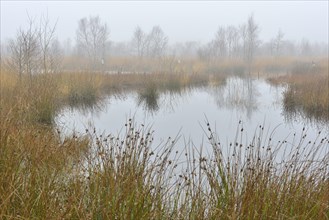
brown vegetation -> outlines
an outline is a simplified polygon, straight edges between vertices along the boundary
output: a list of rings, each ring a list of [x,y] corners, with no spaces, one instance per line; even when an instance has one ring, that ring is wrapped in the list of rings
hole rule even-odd
[[[151,146],[153,135],[151,130],[130,120],[125,124],[125,133],[122,137],[97,135],[92,129],[87,130],[85,135],[77,137],[76,135],[64,138],[52,123],[54,115],[64,104],[83,103],[97,100],[106,94],[124,89],[142,89],[147,85],[152,85],[159,89],[173,89],[194,85],[203,85],[211,80],[222,83],[223,76],[203,74],[127,74],[102,74],[72,73],[35,75],[31,78],[1,71],[0,142],[0,218],[5,219],[27,218],[40,219],[215,219],[278,219],[282,218],[325,219],[329,217],[328,145],[329,140],[320,134],[317,140],[308,144],[302,136],[300,142],[288,143],[284,140],[278,143],[272,143],[270,138],[263,134],[264,128],[260,127],[253,141],[245,145],[242,139],[243,128],[239,125],[236,139],[228,146],[221,145],[210,125],[207,125],[209,142],[204,145],[212,148],[213,156],[207,157],[202,153],[202,149],[186,146],[186,151],[179,152],[174,149],[175,139],[170,138],[163,146],[153,150]],[[277,153],[284,148],[291,149],[285,156],[284,161]],[[229,155],[223,155],[223,150],[229,148]]]
[[[317,64],[312,65],[308,63],[299,62],[294,65],[291,70],[290,74],[277,77],[270,78],[269,81],[274,84],[287,84],[287,88],[284,94],[284,106],[287,111],[299,111],[305,114],[309,117],[312,117],[326,121],[329,121],[329,73],[328,64],[327,60],[323,60]]]

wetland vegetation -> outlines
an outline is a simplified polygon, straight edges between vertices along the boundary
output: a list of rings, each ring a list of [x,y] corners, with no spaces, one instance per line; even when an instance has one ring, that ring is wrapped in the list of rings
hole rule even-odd
[[[325,219],[328,215],[328,151],[329,141],[326,133],[320,133],[313,141],[306,140],[306,132],[291,143],[283,139],[278,142],[271,142],[271,136],[264,135],[263,127],[258,128],[253,139],[247,144],[243,137],[243,126],[239,125],[235,140],[231,140],[230,144],[220,143],[211,124],[206,127],[208,140],[200,148],[187,142],[185,148],[175,148],[176,139],[169,139],[156,148],[152,147],[153,134],[151,128],[130,120],[125,124],[123,135],[106,134],[97,134],[91,129],[78,136],[74,134],[63,137],[60,130],[56,130],[53,117],[66,105],[79,106],[84,105],[88,107],[98,102],[106,96],[118,94],[125,88],[138,91],[140,102],[145,101],[147,106],[160,107],[155,103],[161,91],[177,91],[194,85],[217,84],[225,84],[225,76],[216,77],[204,74],[198,76],[181,74],[123,75],[110,75],[90,73],[67,73],[34,75],[32,80],[28,77],[19,77],[12,73],[1,71],[1,78],[1,216],[8,219],[17,216],[39,218],[83,218],[120,218],[176,219],[231,218],[287,218],[298,216],[307,219]],[[306,94],[317,94],[309,97],[314,104],[324,99],[317,99],[326,87],[319,90],[319,86],[307,86]],[[289,76],[269,79],[287,83],[291,83]],[[291,88],[300,84],[289,84],[284,95],[284,105]],[[283,157],[278,152],[283,150],[287,151]],[[327,76],[319,73],[319,78]],[[228,147],[229,153],[224,154]],[[313,81],[318,78],[310,77]]]
[[[173,46],[182,50],[196,48],[193,52],[177,55],[168,51],[168,38],[159,26],[154,26],[149,33],[144,33],[140,26],[136,28],[131,45],[132,54],[125,53],[127,48],[111,47],[117,54],[106,55],[108,42],[108,28],[98,17],[83,18],[78,23],[76,52],[58,54],[54,40],[55,26],[51,26],[47,16],[42,17],[39,29],[34,29],[34,22],[30,17],[28,30],[20,29],[16,37],[8,44],[10,53],[1,57],[0,120],[0,219],[329,219],[329,95],[328,45],[325,52],[317,51],[304,41],[299,45],[284,40],[281,32],[270,42],[261,44],[258,38],[259,28],[252,15],[240,26],[220,27],[213,40],[203,45],[190,43],[185,47]],[[88,44],[88,30],[91,26],[99,30],[99,45]],[[291,49],[300,47],[300,54],[293,53]]]

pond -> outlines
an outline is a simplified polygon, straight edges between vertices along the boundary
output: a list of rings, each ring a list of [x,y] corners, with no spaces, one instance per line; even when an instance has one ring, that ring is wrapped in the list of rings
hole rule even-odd
[[[233,77],[227,79],[223,85],[213,85],[189,88],[180,90],[156,91],[154,95],[146,96],[136,90],[108,96],[100,105],[91,109],[72,108],[68,107],[62,110],[55,119],[58,127],[66,134],[77,133],[85,133],[86,128],[95,128],[97,134],[104,134],[121,135],[125,129],[124,125],[131,117],[137,126],[145,125],[154,130],[154,147],[166,141],[168,137],[179,137],[177,144],[178,148],[192,145],[196,147],[209,146],[207,125],[208,121],[222,144],[227,146],[238,139],[247,145],[254,136],[259,137],[259,132],[263,132],[262,138],[266,141],[271,137],[272,144],[287,140],[292,142],[306,134],[305,141],[315,141],[321,130],[321,138],[329,136],[329,125],[294,114],[285,111],[282,103],[283,93],[286,88],[282,86],[273,86],[262,79],[250,79]]]

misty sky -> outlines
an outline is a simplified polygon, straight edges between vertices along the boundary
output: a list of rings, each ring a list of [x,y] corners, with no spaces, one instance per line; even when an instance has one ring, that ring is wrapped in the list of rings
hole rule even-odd
[[[304,38],[314,42],[328,42],[328,1],[246,1],[131,1],[18,1],[1,1],[1,42],[14,37],[18,28],[26,25],[27,12],[32,17],[37,17],[48,11],[49,18],[54,24],[58,18],[57,31],[57,36],[60,41],[69,38],[74,40],[78,22],[83,17],[99,15],[102,21],[106,22],[110,28],[110,41],[127,41],[131,39],[135,28],[138,24],[146,33],[155,25],[160,25],[168,37],[170,42],[195,41],[206,42],[212,39],[219,26],[238,25],[246,21],[249,15],[253,13],[256,21],[260,27],[260,37],[264,42],[275,36],[280,28],[285,34],[285,39],[299,41]]]

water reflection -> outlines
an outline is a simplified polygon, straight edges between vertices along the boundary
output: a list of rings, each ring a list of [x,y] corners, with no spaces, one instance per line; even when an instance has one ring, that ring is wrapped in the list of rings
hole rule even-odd
[[[100,99],[100,100],[93,102],[73,104],[69,104],[69,105],[68,109],[71,111],[79,111],[82,115],[93,114],[93,115],[98,116],[100,112],[102,112],[106,107],[108,103],[108,100],[106,99]]]
[[[102,111],[106,111],[106,108],[110,105],[112,101],[117,100],[125,101],[130,96],[136,96],[136,105],[144,110],[148,115],[155,115],[161,109],[167,112],[175,112],[175,109],[181,105],[195,94],[201,91],[207,91],[213,97],[218,109],[224,108],[229,109],[237,109],[240,113],[245,113],[249,119],[253,116],[251,115],[258,110],[258,104],[257,100],[260,95],[257,86],[253,85],[253,80],[249,78],[233,77],[228,79],[222,84],[203,86],[178,87],[158,88],[153,84],[148,85],[143,89],[136,91],[122,91],[113,93],[106,98],[98,101],[99,102],[85,103],[81,103],[78,105],[69,105],[72,110],[77,109],[82,115],[93,114],[97,115]]]
[[[265,126],[269,133],[279,125],[275,132],[276,139],[281,140],[292,134],[300,132],[310,122],[305,118],[298,118],[296,114],[288,114],[282,103],[282,94],[285,87],[273,87],[263,80],[233,77],[226,80],[226,84],[213,86],[189,87],[171,89],[157,88],[150,85],[139,91],[132,91],[112,94],[99,105],[89,109],[65,109],[56,118],[57,124],[62,125],[69,129],[83,132],[88,124],[94,125],[100,133],[116,135],[120,130],[129,117],[134,117],[136,122],[151,126],[155,131],[155,146],[169,137],[174,137],[180,132],[184,139],[193,142],[194,146],[202,146],[207,139],[202,128],[206,117],[215,127],[223,144],[233,141],[237,132],[237,126],[241,120],[246,141],[254,136],[256,130],[260,125]],[[329,125],[315,122],[316,126],[309,129],[309,137],[316,137],[318,131]],[[177,142],[184,147],[184,142]]]
[[[144,89],[137,92],[137,97],[136,102],[138,107],[142,107],[146,114],[155,115],[160,109],[160,107],[163,111],[170,112],[175,112],[175,109],[185,101],[183,100],[191,96],[191,91],[202,88],[202,86],[196,87],[197,86],[192,87],[176,88],[171,88],[173,87],[159,89],[155,87],[148,87]]]
[[[161,105],[164,110],[169,113],[174,113],[177,108],[179,108],[180,105],[184,104],[187,100],[192,95],[192,91],[195,89],[199,88],[201,87],[190,87],[182,89],[173,91],[174,90],[164,91],[161,94]]]
[[[233,77],[228,79],[226,84],[221,86],[211,87],[209,92],[214,98],[216,104],[219,108],[238,109],[242,112],[246,112],[247,117],[250,119],[252,116],[253,112],[257,111],[258,107],[257,102],[257,98],[259,94],[257,90],[257,87],[253,85],[253,80],[249,78],[243,78]]]
[[[283,110],[282,115],[284,119],[285,123],[290,124],[303,123],[307,125],[308,126],[313,127],[319,129],[324,129],[328,131],[329,131],[329,120],[326,116],[320,115],[316,115],[313,113],[308,113],[294,106],[287,106],[283,103]]]
[[[138,91],[138,95],[137,104],[139,106],[143,106],[143,108],[144,110],[149,112],[152,114],[158,111],[160,107],[159,106],[159,92],[155,85],[150,85],[145,88],[145,89]]]

